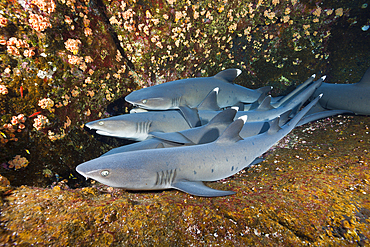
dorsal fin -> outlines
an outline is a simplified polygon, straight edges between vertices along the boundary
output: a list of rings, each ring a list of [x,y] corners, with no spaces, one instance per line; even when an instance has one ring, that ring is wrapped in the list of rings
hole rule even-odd
[[[271,91],[273,87],[271,86],[264,86],[266,87],[262,87],[255,90],[259,92],[262,94],[268,95],[266,94]]]
[[[276,118],[270,122],[270,127],[268,131],[269,134],[273,134],[279,131],[282,128],[279,125],[279,123],[280,117],[278,117]]]
[[[242,116],[229,125],[216,141],[216,143],[222,144],[227,143],[234,143],[240,140],[243,140],[243,138],[241,138],[239,134],[245,123],[247,119],[247,115],[243,115],[245,116]]]
[[[188,123],[191,128],[197,127],[201,125],[201,122],[198,113],[197,109],[191,108],[187,106],[179,106],[179,110],[180,110],[183,116]]]
[[[220,132],[233,122],[233,120],[237,111],[234,109],[227,109],[217,114],[214,118],[212,118],[208,124],[195,128],[190,129],[178,132],[170,133],[166,133],[166,135],[161,135],[162,139],[167,137],[167,140],[173,141],[178,140],[182,140],[183,143],[188,144],[199,144],[212,142],[216,140],[220,136]],[[180,134],[182,135],[182,139],[180,138]],[[184,141],[188,139],[188,142]]]
[[[239,76],[239,75],[243,72],[239,69],[231,68],[233,69],[227,69],[220,72],[215,75],[214,77],[220,79],[224,80],[231,83],[233,82],[235,78]]]
[[[219,88],[217,87],[213,89],[205,98],[197,107],[198,110],[216,110],[214,111],[220,110],[220,108],[217,103],[217,97],[219,90]]]
[[[258,111],[265,111],[269,110],[274,109],[271,105],[271,96],[267,96],[262,102],[255,110]]]
[[[244,109],[244,111],[251,110],[257,110],[258,108],[265,99],[265,98],[269,96],[267,96],[267,92],[264,92],[263,94],[262,92],[258,99],[254,102],[248,105],[249,107],[249,108],[245,106]],[[271,99],[270,101],[270,106],[271,104]]]
[[[196,143],[194,143],[179,132],[172,132],[168,133],[158,132],[150,132],[151,135],[156,138],[162,140],[169,142],[177,143],[182,144],[189,144],[193,145]]]
[[[233,121],[238,110],[231,108],[228,109],[224,110],[219,113],[209,121],[208,126],[216,124],[231,124]]]
[[[363,85],[365,85],[370,86],[370,66],[366,71],[365,73],[361,79],[358,83],[358,84]]]

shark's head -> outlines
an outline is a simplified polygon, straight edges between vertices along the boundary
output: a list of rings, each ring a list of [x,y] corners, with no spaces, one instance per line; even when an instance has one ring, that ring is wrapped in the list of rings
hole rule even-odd
[[[134,121],[137,119],[131,118],[131,120],[128,113],[127,115],[123,115],[98,120],[85,124],[89,129],[96,130],[96,133],[100,135],[124,138],[140,141],[145,140],[148,136],[148,130],[150,126],[150,122],[140,121]]]
[[[133,92],[126,96],[125,99],[128,102],[134,105],[144,109],[157,110],[161,110],[174,109],[178,108],[179,102],[181,98],[177,92],[167,90],[167,86],[162,86],[165,84],[160,84],[162,87],[158,88],[155,86],[150,87],[141,89]]]
[[[76,167],[76,171],[87,179],[90,178],[108,186],[121,188],[132,189],[148,189],[146,186],[154,184],[155,181],[150,181],[156,178],[149,178],[148,180],[147,172],[136,168],[126,163],[126,159],[120,156],[120,154],[109,155],[100,157],[86,162],[81,164]]]

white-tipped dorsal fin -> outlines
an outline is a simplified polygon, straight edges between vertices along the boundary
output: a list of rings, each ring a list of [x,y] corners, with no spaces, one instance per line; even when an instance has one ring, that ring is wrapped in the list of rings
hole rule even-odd
[[[217,96],[220,88],[216,87],[209,93],[208,94],[204,99],[197,107],[198,110],[212,110],[216,111],[221,109],[220,108],[217,103]]]
[[[239,118],[229,125],[220,136],[216,141],[216,143],[222,144],[227,143],[234,143],[240,140],[244,140],[239,135],[240,132],[243,127],[246,120],[246,115]]]
[[[248,118],[248,115],[245,115],[241,116],[237,119],[241,119],[244,123],[245,124]]]
[[[262,87],[255,90],[259,92],[262,94],[267,95],[267,93],[271,91],[273,87],[271,86],[264,86],[266,87]]]
[[[241,73],[242,71],[239,69],[231,68],[233,69],[227,69],[220,72],[215,75],[214,77],[220,79],[224,80],[231,83],[236,79],[234,78],[238,77]]]
[[[326,75],[325,75],[320,78],[324,81],[326,79]]]

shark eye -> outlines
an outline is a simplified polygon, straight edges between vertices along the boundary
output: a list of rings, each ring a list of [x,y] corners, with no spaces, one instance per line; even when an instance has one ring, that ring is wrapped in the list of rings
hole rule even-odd
[[[98,124],[102,126],[103,124],[104,126],[104,122],[103,121],[99,121]]]
[[[141,103],[146,104],[147,102],[147,100],[145,99],[141,101],[143,102]]]
[[[108,176],[110,172],[108,170],[104,170],[102,171],[101,172],[101,176],[104,177]]]

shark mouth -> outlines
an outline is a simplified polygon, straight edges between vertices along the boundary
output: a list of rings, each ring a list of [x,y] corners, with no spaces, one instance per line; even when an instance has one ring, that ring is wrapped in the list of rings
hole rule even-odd
[[[97,130],[96,133],[100,135],[109,136],[117,136],[113,134],[102,130]]]

